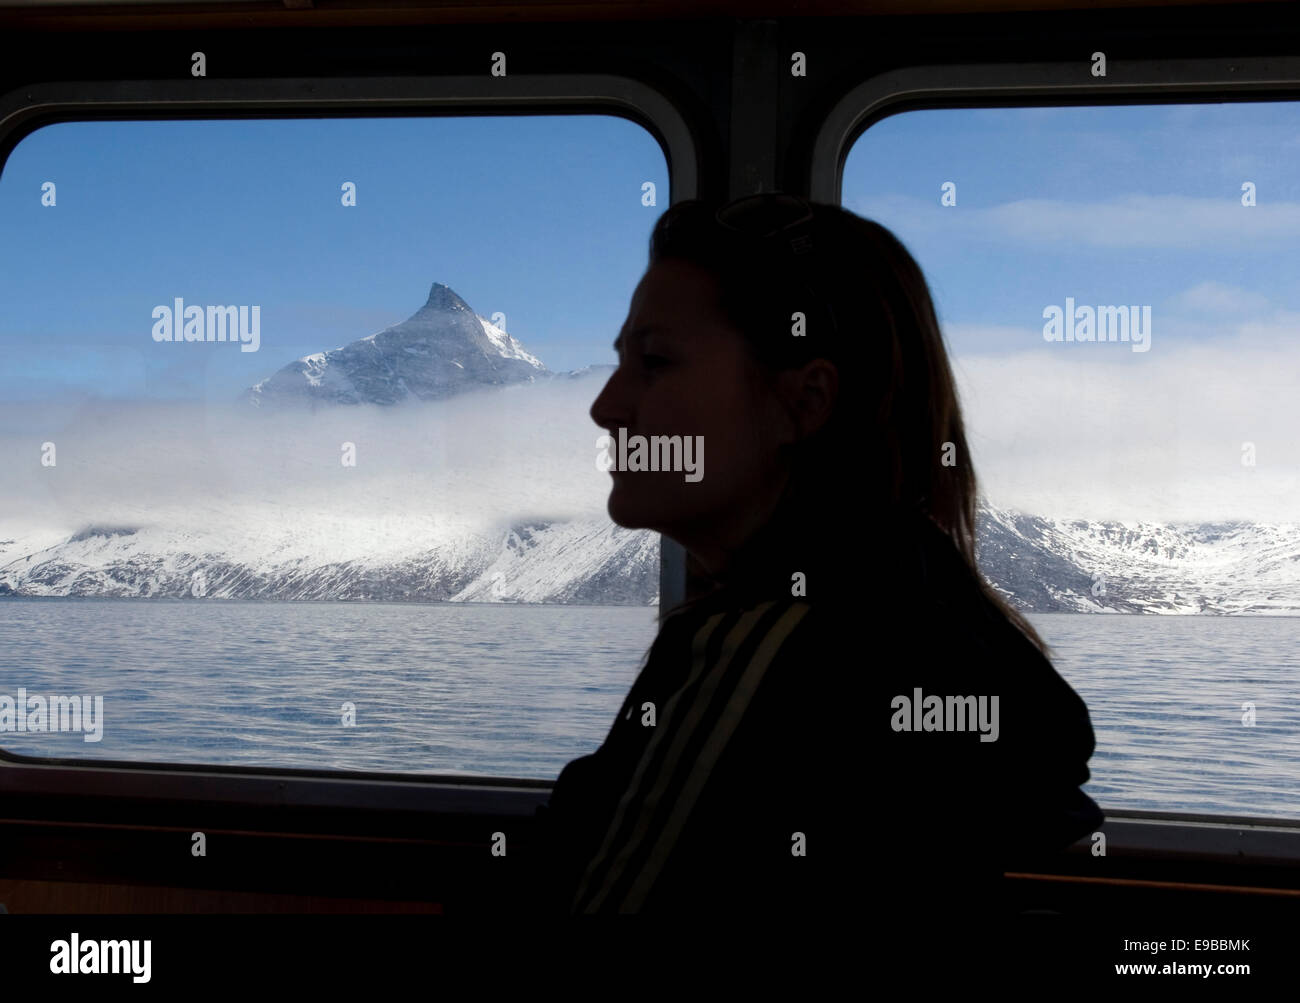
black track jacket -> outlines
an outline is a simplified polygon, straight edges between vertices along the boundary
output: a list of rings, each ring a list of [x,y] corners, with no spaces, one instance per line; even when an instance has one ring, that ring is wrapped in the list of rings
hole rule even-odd
[[[1039,855],[1056,853],[1101,825],[1103,814],[1082,792],[1095,742],[1086,706],[1039,651],[982,596],[951,541],[925,517],[906,516],[865,555],[846,545],[841,568],[802,568],[797,551],[761,537],[724,587],[669,614],[601,748],[566,765],[539,816],[543,835],[542,901],[555,914],[645,913],[689,917],[824,917],[859,912],[879,920],[986,915],[1001,904],[1002,872]],[[931,710],[928,731],[921,710],[909,710],[900,698]],[[957,709],[970,709],[963,730],[936,730],[962,724]],[[807,595],[791,595],[801,572]]]

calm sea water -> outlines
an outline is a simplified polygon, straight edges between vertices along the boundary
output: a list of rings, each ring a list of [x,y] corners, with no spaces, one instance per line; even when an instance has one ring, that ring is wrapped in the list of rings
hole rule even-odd
[[[1103,807],[1300,819],[1300,618],[1074,614],[1038,614],[1029,618],[1052,650],[1053,664],[1087,704],[1098,744],[1090,763],[1092,781],[1083,789]],[[1255,726],[1243,725],[1245,703],[1254,704]]]
[[[0,734],[0,748],[29,755],[141,761],[554,778],[567,761],[598,748],[653,639],[656,610],[649,608],[452,604],[309,603],[83,599],[10,599],[0,602],[0,694],[102,694],[105,700],[103,741],[87,744],[79,734]],[[1059,670],[1088,704],[1097,739],[1088,793],[1104,807],[1300,818],[1300,619],[1053,614],[1032,616]],[[340,726],[345,702],[355,704],[356,727]],[[1246,701],[1256,707],[1256,726],[1241,724]]]
[[[595,750],[603,740],[655,634],[657,608],[526,605],[77,599],[0,600],[0,694],[15,696],[18,685],[32,694],[104,694],[104,739],[94,744],[72,734],[0,734],[0,747],[30,755],[309,768],[450,773],[553,779],[567,761]],[[355,727],[342,727],[344,703],[355,704]]]

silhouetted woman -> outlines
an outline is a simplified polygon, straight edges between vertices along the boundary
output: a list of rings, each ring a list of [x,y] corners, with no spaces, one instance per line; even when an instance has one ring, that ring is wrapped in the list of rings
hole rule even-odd
[[[618,525],[659,531],[685,547],[695,595],[661,616],[659,634],[602,747],[564,768],[542,817],[550,905],[566,912],[811,917],[847,909],[880,918],[987,914],[999,904],[1003,869],[1062,849],[1101,824],[1101,811],[1080,791],[1095,742],[1085,705],[1053,669],[1034,630],[983,581],[973,558],[976,488],[953,380],[929,293],[915,260],[886,229],[840,208],[765,194],[716,209],[697,201],[675,205],[660,218],[651,238],[650,267],[637,288],[617,343],[620,364],[590,410],[596,424],[614,436],[678,436],[702,444],[702,478],[676,470],[613,470],[608,512]]]

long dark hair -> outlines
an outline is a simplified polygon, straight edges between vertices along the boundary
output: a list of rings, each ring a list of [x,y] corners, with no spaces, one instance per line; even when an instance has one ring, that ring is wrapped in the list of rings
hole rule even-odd
[[[861,518],[864,511],[921,512],[951,540],[986,600],[1045,654],[1049,649],[1028,621],[996,592],[979,571],[976,555],[977,480],[968,449],[955,382],[927,283],[914,258],[888,229],[838,206],[808,201],[812,213],[800,257],[773,256],[769,242],[754,240],[718,223],[715,205],[692,199],[673,206],[659,218],[650,239],[650,265],[665,259],[683,260],[706,269],[717,281],[721,309],[744,338],[758,369],[769,377],[821,356],[836,364],[840,386],[835,410],[826,426],[800,442],[792,453],[790,486],[781,504],[783,525],[822,526]],[[791,318],[796,310],[806,316],[805,334],[792,337]],[[844,471],[845,456],[856,459],[852,478]]]

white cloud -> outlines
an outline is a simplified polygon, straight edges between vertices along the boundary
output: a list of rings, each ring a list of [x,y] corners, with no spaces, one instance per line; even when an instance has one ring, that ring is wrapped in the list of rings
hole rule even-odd
[[[1241,323],[1232,337],[1201,344],[1154,339],[1151,352],[1108,351],[1120,346],[1064,343],[1033,351],[999,356],[961,355],[953,357],[974,460],[984,494],[995,503],[1053,516],[1189,521],[1237,519],[1282,522],[1300,522],[1300,330],[1300,317],[1292,315],[1281,320]],[[1255,444],[1256,466],[1242,465],[1243,443]]]
[[[1216,281],[1206,281],[1191,287],[1169,299],[1169,305],[1176,310],[1204,314],[1223,316],[1259,315],[1268,307],[1268,298],[1260,293],[1234,286],[1229,286]]]
[[[272,414],[241,406],[211,408],[194,404],[125,403],[86,400],[48,409],[48,420],[29,405],[0,405],[0,461],[15,474],[0,486],[0,536],[50,527],[71,533],[88,525],[137,526],[157,524],[228,528],[235,537],[320,524],[323,544],[333,528],[358,520],[374,528],[367,538],[376,546],[406,538],[415,528],[432,539],[524,518],[561,518],[603,514],[609,489],[609,477],[596,468],[598,429],[587,412],[604,381],[603,375],[471,393],[444,401],[386,408],[337,406],[310,412]],[[56,443],[57,467],[41,467],[39,457],[44,441]],[[356,443],[357,465],[346,468],[341,462],[342,442]]]

